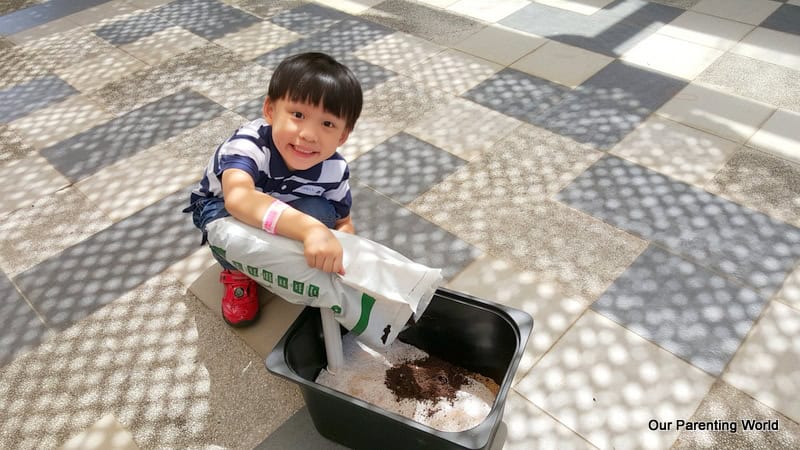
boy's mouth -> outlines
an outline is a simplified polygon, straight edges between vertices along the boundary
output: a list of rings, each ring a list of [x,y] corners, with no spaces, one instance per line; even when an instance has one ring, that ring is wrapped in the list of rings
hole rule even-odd
[[[305,147],[296,146],[295,144],[289,144],[290,148],[299,156],[304,157],[309,157],[313,156],[318,152],[313,149]]]

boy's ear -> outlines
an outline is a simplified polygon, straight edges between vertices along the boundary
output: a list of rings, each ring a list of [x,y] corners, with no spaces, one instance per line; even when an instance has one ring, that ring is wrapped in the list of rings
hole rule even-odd
[[[342,134],[340,137],[337,147],[339,147],[343,145],[346,141],[348,138],[351,131],[352,130],[346,129]]]
[[[270,124],[272,124],[273,114],[273,105],[270,101],[269,97],[268,96],[265,100],[263,107],[263,114],[266,122]]]

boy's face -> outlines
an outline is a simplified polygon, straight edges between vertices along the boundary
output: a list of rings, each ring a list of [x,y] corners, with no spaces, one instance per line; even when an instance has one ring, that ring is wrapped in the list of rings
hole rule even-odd
[[[349,135],[349,131],[346,127],[346,121],[324,110],[321,105],[291,101],[286,98],[271,102],[268,98],[265,102],[263,110],[265,119],[272,127],[272,136],[279,152],[290,170],[305,170],[329,158],[335,153],[336,149],[344,143]]]

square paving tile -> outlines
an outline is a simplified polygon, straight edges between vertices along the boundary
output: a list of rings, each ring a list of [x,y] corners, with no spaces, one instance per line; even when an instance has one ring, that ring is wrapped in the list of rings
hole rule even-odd
[[[251,120],[233,112],[225,111],[217,117],[201,123],[194,127],[187,129],[155,146],[161,149],[162,154],[180,159],[188,163],[199,180],[216,148],[234,133],[240,127]]]
[[[457,0],[456,2],[448,6],[447,10],[485,22],[496,22],[504,18],[514,12],[529,4],[528,0],[503,0],[488,2],[477,0]]]
[[[228,0],[225,2],[238,8],[257,16],[264,18],[270,18],[283,12],[306,4],[304,0],[276,0],[268,2],[264,2],[263,0]]]
[[[800,6],[785,4],[780,6],[777,10],[761,23],[759,26],[797,35],[800,35]]]
[[[559,103],[568,91],[564,86],[508,68],[499,72],[462,95],[463,97],[486,107],[527,122],[531,123],[544,111]]]
[[[719,375],[741,343],[768,299],[749,288],[744,288],[706,269],[651,245],[602,296],[592,305],[592,309],[713,375]]]
[[[657,34],[669,36],[724,51],[730,50],[734,46],[748,33],[755,27],[739,22],[698,13],[691,11],[687,11],[657,31]]]
[[[377,65],[354,57],[348,57],[338,58],[339,62],[347,66],[354,74],[358,80],[362,88],[362,92],[367,91],[375,87],[396,76],[397,73],[381,65]]]
[[[695,80],[718,90],[737,96],[742,96],[795,112],[800,112],[800,71],[742,56],[726,53]]]
[[[680,255],[686,256],[701,265],[735,277],[768,296],[778,289],[789,271],[800,257],[800,229],[778,221],[770,217],[627,161],[611,156],[601,159],[558,194],[557,199],[573,207],[584,211],[608,223],[653,241]]]
[[[656,114],[693,127],[701,129],[736,142],[743,143],[752,136],[773,113],[774,107],[766,104],[720,91],[700,84],[693,83],[688,85],[659,109]]]
[[[573,88],[581,84],[611,62],[613,58],[554,41],[550,41],[512,64],[511,68],[523,71],[532,75]]]
[[[345,19],[353,17],[334,9],[325,7],[311,3],[278,14],[270,18],[269,21],[281,27],[303,35],[310,35],[322,31],[331,26]]]
[[[353,193],[353,220],[358,234],[395,250],[416,262],[435,268],[441,268],[445,281],[455,276],[482,253],[479,249],[460,239],[456,236],[406,209],[384,196],[354,180],[351,186]]]
[[[536,2],[545,5],[589,16],[597,12],[610,3],[614,0],[584,0],[579,2],[575,2],[570,0],[536,0]]]
[[[468,18],[448,13],[439,9],[429,7],[425,5],[403,0],[387,0],[364,12],[361,16],[368,19],[394,29],[418,36],[438,44],[449,46],[484,28],[483,24]]]
[[[400,203],[405,204],[410,202],[466,163],[454,155],[405,133],[401,133],[392,137],[350,163],[351,176],[382,194]]]
[[[168,21],[187,29],[193,33],[210,40],[222,37],[230,33],[234,33],[261,21],[259,17],[251,15],[240,9],[235,8],[215,0],[176,0],[165,5],[154,8],[151,12]]]
[[[784,160],[754,149],[745,147],[728,160],[725,165],[707,185],[707,190],[791,224],[800,228],[800,167]]]
[[[107,414],[93,424],[83,432],[72,437],[59,448],[61,450],[99,450],[107,448],[112,448],[116,450],[139,450],[131,434],[116,418],[113,414]]]
[[[686,84],[682,80],[636,67],[623,62],[615,61],[608,65],[577,88],[565,95],[560,103],[554,107],[543,111],[539,116],[533,118],[533,123],[599,149],[607,149],[612,147],[632,131],[653,112],[675,95]]]
[[[698,12],[746,23],[758,25],[773,13],[781,4],[774,1],[727,0],[703,0],[691,8],[692,10]]]
[[[129,13],[132,13],[143,8],[133,4],[127,0],[105,0],[96,6],[82,8],[78,11],[65,17],[70,21],[84,27],[91,27],[102,21]]]
[[[528,450],[534,448],[568,448],[578,450],[596,450],[597,448],[584,439],[575,432],[553,418],[521,395],[517,391],[512,389],[507,396],[503,418],[503,423],[507,423],[507,435],[503,449],[510,450]]]
[[[406,132],[443,149],[465,160],[470,161],[490,148],[496,142],[507,135],[523,123],[501,113],[461,98],[456,98],[423,115],[414,123],[405,129]]]
[[[39,198],[53,193],[69,185],[70,181],[38,154],[33,153],[27,156],[0,164],[0,177],[9,180],[14,180],[14,183],[4,183],[0,189],[0,215],[24,207],[28,207]],[[19,186],[25,186],[25,189],[20,189]]]
[[[361,116],[357,122],[355,128],[350,134],[347,141],[337,151],[349,162],[354,160],[363,154],[371,150],[391,137],[399,133],[402,129],[402,125],[388,123],[378,119],[367,116]]]
[[[83,92],[88,92],[100,88],[106,84],[136,71],[148,67],[143,62],[125,52],[115,49],[106,53],[85,59],[82,63],[60,69],[53,70],[58,76],[77,89]]]
[[[610,150],[611,153],[667,175],[678,180],[701,187],[714,176],[732,154],[739,148],[740,144],[694,128],[654,115]]]
[[[757,324],[733,359],[723,375],[723,380],[796,422],[800,420],[800,405],[796,400],[800,379],[800,312],[780,302],[771,302]]]
[[[265,21],[254,24],[235,33],[230,33],[221,38],[214,40],[216,44],[227,48],[235,52],[240,55],[245,59],[250,59],[261,55],[268,51],[275,49],[301,38],[300,34],[294,32]]]
[[[543,38],[524,33],[499,25],[491,25],[453,45],[453,48],[502,65],[508,65],[549,41]]]
[[[200,236],[187,214],[178,213],[188,202],[188,190],[182,190],[162,200],[68,248],[18,275],[14,279],[21,291],[41,313],[49,325],[59,330],[63,330],[140,285],[169,266],[196,250]]]
[[[5,273],[0,272],[0,314],[0,367],[4,366],[18,356],[36,347],[52,335],[44,323],[20,294],[8,278]]]
[[[207,71],[203,68],[195,73],[195,77],[191,77],[191,72],[185,72],[184,77],[188,80],[186,85],[194,90],[226,108],[231,109],[236,107],[259,93],[266,94],[271,76],[271,71],[254,62],[244,63],[237,62],[230,66],[230,70],[219,70],[214,67]]]
[[[36,111],[9,123],[9,127],[19,136],[23,137],[26,145],[33,146],[39,149],[49,146],[56,142],[64,140],[90,128],[113,119],[112,115],[104,111],[83,95],[74,95],[62,101]]]
[[[291,416],[263,441],[257,446],[253,450],[266,450],[284,448],[295,448],[298,446],[309,449],[320,450],[347,450],[347,448],[325,438],[318,433],[315,428],[307,406],[304,406]]]
[[[656,33],[641,41],[622,55],[622,60],[688,80],[692,80],[723,54],[723,51],[669,36]],[[675,58],[675,55],[680,55],[680,58]]]
[[[749,34],[736,46],[730,51],[733,53],[787,67],[794,70],[800,70],[800,35],[795,35],[758,27]]]
[[[57,144],[52,145],[41,150],[41,154],[63,174],[74,181],[87,177],[102,168],[121,160],[192,127],[196,126],[221,114],[223,107],[190,90],[184,90],[178,93],[161,99],[104,124],[95,127]]]
[[[35,152],[37,150],[29,144],[16,131],[5,124],[0,124],[0,165],[10,161],[21,159]]]
[[[587,311],[540,361],[516,387],[517,391],[536,405],[599,448],[668,448],[678,436],[677,431],[649,431],[648,422],[654,418],[665,422],[691,417],[713,383],[714,378],[628,330],[592,311]]]
[[[362,118],[368,117],[385,123],[390,127],[398,126],[404,128],[432,109],[452,99],[453,96],[423,85],[403,76],[397,76],[374,88],[364,92],[364,108],[362,112]]]
[[[685,421],[706,422],[716,422],[722,426],[733,425],[719,431],[709,430],[683,430],[672,448],[678,450],[704,448],[746,449],[751,448],[795,448],[800,446],[800,426],[786,417],[722,381],[717,381],[692,417]],[[776,421],[781,429],[774,431],[743,430],[743,421]]]
[[[15,86],[21,83],[26,83],[38,78],[46,77],[52,75],[47,68],[40,65],[27,54],[21,46],[10,46],[0,50],[0,89],[4,90]]]
[[[445,47],[406,33],[396,32],[381,38],[363,47],[354,53],[356,57],[401,73],[409,74],[412,66],[428,58],[441,52]]]
[[[50,35],[20,46],[28,58],[40,66],[50,70],[67,67],[77,64],[90,57],[102,54],[114,49],[112,45],[83,28],[76,28],[71,30]]]
[[[49,75],[0,90],[0,122],[10,122],[36,110],[44,108],[78,93],[73,87],[57,76]]]
[[[766,151],[775,155],[800,164],[800,113],[780,109],[775,112],[749,140],[748,144]]]
[[[196,35],[181,27],[176,26],[172,26],[164,30],[157,32],[148,36],[127,44],[121,45],[119,48],[146,63],[155,66],[176,56],[189,51],[195,48],[204,46],[208,44],[207,40]]]
[[[175,26],[171,22],[151,12],[143,11],[124,15],[100,26],[93,30],[94,34],[114,45],[119,46],[131,43],[159,32]]]
[[[502,66],[456,50],[448,49],[410,67],[410,76],[430,87],[457,95],[461,94],[469,89],[482,82],[500,70]]]
[[[800,265],[798,265],[792,273],[787,278],[778,294],[776,294],[776,299],[800,311]]]

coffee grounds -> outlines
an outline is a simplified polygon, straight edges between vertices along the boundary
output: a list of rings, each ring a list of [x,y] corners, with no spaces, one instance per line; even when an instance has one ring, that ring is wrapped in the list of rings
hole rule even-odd
[[[464,384],[468,383],[467,371],[432,355],[427,357],[406,362],[393,366],[386,371],[385,384],[395,396],[397,400],[407,399],[435,402],[441,399],[448,400],[452,403],[456,398],[457,393]],[[430,416],[436,411],[429,411]]]

